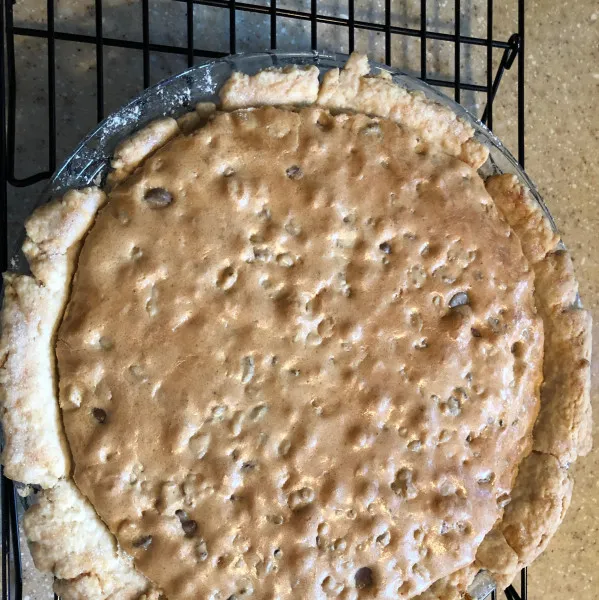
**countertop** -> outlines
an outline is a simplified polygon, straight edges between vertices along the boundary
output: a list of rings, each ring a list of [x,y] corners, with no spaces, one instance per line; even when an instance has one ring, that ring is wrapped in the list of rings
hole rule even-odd
[[[526,168],[544,197],[573,256],[583,301],[599,322],[599,206],[594,188],[599,182],[599,114],[599,0],[560,2],[528,0],[526,7],[525,89],[526,105]],[[572,504],[563,524],[545,552],[529,570],[529,600],[594,600],[597,596],[599,572],[599,442],[594,451],[574,466],[575,486]],[[36,38],[18,38],[16,44],[19,81],[16,160],[19,177],[44,168],[47,150],[45,57],[44,41]],[[95,123],[95,46],[59,41],[57,48],[58,155],[65,156]],[[106,47],[104,53],[107,114],[138,93],[142,85],[141,52]],[[152,42],[185,45],[185,3],[168,0],[151,1],[150,28]],[[141,3],[130,0],[104,0],[104,32],[108,37],[141,39]],[[223,9],[195,6],[194,31],[198,48],[228,51],[228,12]],[[515,68],[507,72],[500,87],[494,112],[496,132],[513,152],[516,148]],[[56,11],[56,30],[94,35],[94,0],[58,0]],[[238,51],[257,51],[269,48],[269,17],[247,13],[237,17]],[[9,189],[10,242],[14,241],[24,218],[42,187]],[[462,0],[462,32],[466,35],[485,35],[487,0]],[[309,22],[295,22],[281,21],[278,32],[279,49],[308,49],[310,42]],[[45,28],[47,3],[40,0],[19,0],[14,8],[16,24]],[[50,599],[48,578],[35,573],[28,552],[24,550],[25,600]],[[506,39],[516,28],[515,0],[495,1],[495,38]],[[394,38],[392,45],[393,65],[408,69],[418,69],[419,41]],[[185,58],[162,53],[152,53],[152,83],[186,68]],[[450,44],[428,42],[431,71],[452,75],[452,52]],[[393,24],[419,27],[419,0],[397,0],[393,2]],[[453,15],[453,1],[429,2],[429,23],[440,31],[449,31]],[[486,54],[479,48],[463,50],[462,77],[480,81]],[[347,35],[343,29],[325,25],[319,26],[319,45],[324,49],[347,51]],[[384,61],[384,37],[380,34],[360,32],[355,45],[376,60]],[[384,21],[381,0],[356,2],[356,18]],[[347,15],[347,2],[333,0],[319,3],[319,11],[334,15]],[[463,102],[479,116],[485,100],[476,94],[464,94]],[[596,424],[599,420],[599,404],[596,385],[599,361],[593,361],[593,400]],[[309,0],[279,0],[278,6],[309,11]],[[599,333],[594,326],[594,356],[597,352]]]
[[[593,357],[599,357],[599,236],[599,200],[595,187],[599,181],[599,162],[592,158],[599,149],[599,118],[596,111],[599,98],[599,2],[595,0],[580,0],[576,2],[551,2],[535,0],[527,2],[526,62],[526,114],[527,170],[537,184],[562,233],[562,238],[572,253],[584,304],[593,313]],[[595,447],[590,455],[576,463],[574,469],[575,486],[572,503],[562,525],[546,551],[530,568],[530,600],[566,599],[591,600],[597,598],[599,587],[599,426],[599,402],[597,384],[599,360],[594,359],[592,367],[592,396],[595,419],[594,432]]]

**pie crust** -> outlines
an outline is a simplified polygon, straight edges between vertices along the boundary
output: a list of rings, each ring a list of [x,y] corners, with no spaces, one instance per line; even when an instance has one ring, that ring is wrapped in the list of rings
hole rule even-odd
[[[31,276],[8,273],[4,275],[4,304],[1,318],[2,334],[0,349],[1,362],[0,379],[2,394],[2,423],[5,439],[2,461],[5,467],[5,474],[14,480],[51,487],[70,473],[70,455],[64,438],[56,395],[57,384],[53,344],[56,329],[61,320],[82,239],[92,224],[97,211],[105,202],[105,194],[95,187],[66,193],[61,201],[55,201],[40,208],[28,219],[23,250],[30,264]]]
[[[28,221],[24,251],[30,263],[32,276],[5,274],[5,303],[2,314],[2,420],[6,441],[3,458],[8,477],[47,488],[25,518],[25,528],[37,567],[56,574],[55,590],[64,598],[153,598],[161,594],[134,566],[87,500],[69,479],[73,469],[58,407],[55,355],[56,331],[62,320],[83,240],[107,196],[96,188],[70,192],[36,211]],[[579,305],[571,260],[541,209],[513,175],[502,175],[488,178],[485,188],[494,202],[486,209],[492,214],[496,207],[505,219],[507,236],[513,235],[534,274],[536,308],[544,329],[543,381],[539,413],[531,440],[530,431],[538,405],[538,383],[532,378],[522,397],[522,418],[513,421],[519,456],[524,456],[505,508],[468,563],[461,558],[454,569],[425,591],[416,585],[417,577],[408,580],[409,585],[393,597],[459,598],[481,567],[489,571],[501,587],[509,584],[515,574],[543,551],[563,517],[571,496],[570,464],[591,449],[591,414],[589,394],[590,354],[590,316]],[[251,76],[236,73],[221,91],[221,108],[225,111],[256,106],[318,105],[301,113],[266,108],[245,115],[284,124],[285,118],[326,119],[363,127],[391,128],[386,122],[359,116],[330,117],[327,111],[369,114],[395,122],[403,134],[415,131],[420,152],[438,151],[476,169],[486,161],[488,151],[473,138],[473,131],[449,110],[394,85],[387,77],[369,77],[366,58],[353,54],[344,70],[330,70],[319,85],[317,68],[270,70]],[[116,151],[108,185],[118,194],[134,185],[146,158],[175,137],[174,143],[207,122],[216,107],[202,104],[195,112],[176,120],[168,118],[153,123],[122,143]],[[64,393],[61,386],[62,407],[66,397],[73,408],[83,401],[75,388]],[[328,591],[349,598],[357,597],[354,589],[337,590],[333,580]],[[505,469],[505,486],[511,488],[513,471]],[[116,212],[114,219],[127,220],[128,214]],[[176,588],[186,598],[185,588]]]

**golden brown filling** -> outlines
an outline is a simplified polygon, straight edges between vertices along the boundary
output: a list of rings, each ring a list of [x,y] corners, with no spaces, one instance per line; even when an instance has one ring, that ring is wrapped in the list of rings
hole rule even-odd
[[[532,275],[518,240],[500,216],[477,173],[466,164],[422,143],[416,133],[386,121],[308,109],[296,112],[265,108],[219,115],[202,130],[176,138],[151,157],[113,193],[84,243],[70,301],[57,344],[61,403],[78,485],[142,572],[164,589],[169,599],[286,598],[411,598],[441,577],[473,561],[475,549],[501,512],[536,415],[542,360],[542,326],[534,312]]]

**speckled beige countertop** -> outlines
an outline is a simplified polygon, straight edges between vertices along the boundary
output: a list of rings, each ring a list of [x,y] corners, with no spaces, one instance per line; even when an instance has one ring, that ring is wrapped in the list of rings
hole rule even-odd
[[[527,2],[527,86],[526,136],[527,142],[527,170],[538,185],[574,258],[583,302],[592,311],[594,320],[593,335],[592,395],[595,420],[594,432],[595,448],[591,454],[577,463],[574,470],[575,483],[573,500],[564,522],[545,553],[530,569],[530,600],[559,599],[595,600],[599,595],[599,404],[597,383],[599,370],[599,202],[597,194],[599,179],[599,162],[594,157],[599,151],[599,4],[596,0],[578,0],[574,2],[553,2],[546,0],[536,0]]]
[[[583,301],[599,323],[599,209],[595,189],[599,184],[599,0],[557,2],[550,0],[526,0],[526,167],[545,199],[575,260]],[[574,497],[565,521],[547,550],[529,570],[529,600],[595,600],[599,595],[599,442],[596,450],[576,464]],[[58,142],[59,158],[66,156],[85,132],[95,124],[95,47],[64,41],[57,44]],[[45,48],[42,39],[17,39],[17,63],[20,76],[17,128],[17,174],[21,176],[45,168],[45,95]],[[141,57],[136,51],[105,48],[106,112],[116,109],[141,89]],[[151,41],[184,45],[185,3],[168,0],[151,0]],[[141,3],[137,0],[104,0],[105,36],[141,39]],[[222,9],[196,6],[194,10],[195,38],[200,48],[228,51],[228,13]],[[502,81],[494,112],[496,132],[511,150],[516,150],[514,67]],[[57,0],[56,30],[94,34],[94,0]],[[268,49],[269,18],[248,14],[237,16],[238,51]],[[10,190],[9,211],[10,240],[14,240],[41,187]],[[278,36],[280,49],[306,49],[310,46],[309,22],[280,22]],[[485,36],[486,0],[462,0],[462,33]],[[24,550],[25,600],[50,599],[50,579],[35,574],[28,551]],[[45,28],[45,0],[18,0],[14,10],[16,24]],[[496,37],[506,39],[516,28],[516,0],[495,0]],[[409,69],[418,69],[419,41],[396,38],[392,44],[393,65]],[[429,1],[429,27],[450,32],[454,2],[447,0]],[[393,0],[393,24],[419,27],[419,0]],[[152,54],[152,82],[186,68],[185,59],[168,54]],[[452,53],[450,45],[428,42],[431,72],[452,75]],[[462,77],[480,81],[485,58],[484,49],[463,49]],[[319,45],[324,49],[347,51],[347,37],[343,29],[319,25]],[[384,57],[384,37],[378,34],[361,32],[356,38],[357,47],[381,62]],[[355,0],[357,19],[384,21],[383,0]],[[320,0],[319,12],[347,15],[347,0]],[[475,94],[464,94],[463,102],[479,116],[485,101]],[[310,0],[279,0],[278,6],[309,11]],[[598,423],[597,379],[599,360],[593,361],[593,404]],[[598,356],[599,331],[594,327],[594,356]]]

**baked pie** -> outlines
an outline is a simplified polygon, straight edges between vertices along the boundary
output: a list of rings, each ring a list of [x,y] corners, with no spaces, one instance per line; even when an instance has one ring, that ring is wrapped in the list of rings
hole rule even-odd
[[[343,69],[320,74],[316,66],[233,75],[220,91],[221,106],[203,104],[178,120],[164,117],[135,134],[117,147],[106,187],[74,190],[36,210],[27,223],[24,247],[32,275],[5,274],[1,370],[5,473],[13,479],[44,488],[25,518],[25,529],[37,567],[55,573],[55,591],[65,599],[144,598],[269,599],[460,598],[482,568],[503,587],[544,549],[565,514],[573,485],[567,467],[590,449],[590,316],[579,304],[571,260],[538,204],[512,174],[482,178],[478,171],[489,155],[470,127],[447,108],[400,87],[384,75],[370,76],[367,58],[354,54]]]

